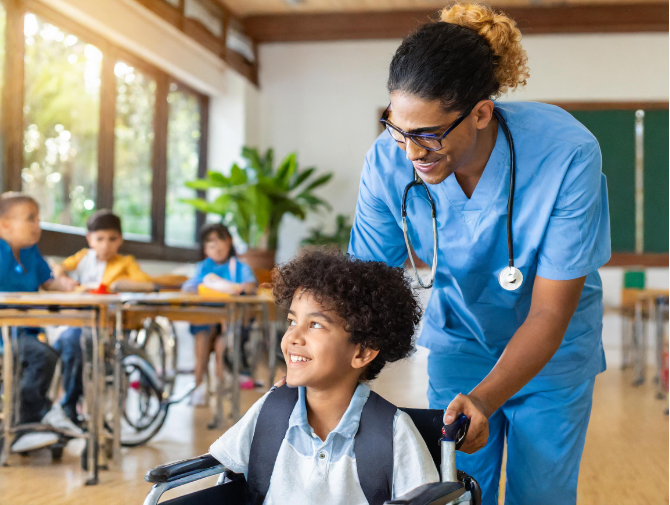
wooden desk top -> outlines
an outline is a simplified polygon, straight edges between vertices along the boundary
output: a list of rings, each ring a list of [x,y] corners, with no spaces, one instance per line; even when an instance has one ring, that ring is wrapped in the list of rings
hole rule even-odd
[[[44,292],[31,293],[0,293],[0,307],[5,306],[54,306],[74,308],[79,307],[100,307],[118,304],[157,305],[186,305],[195,306],[199,305],[220,306],[233,303],[244,304],[273,303],[273,297],[263,294],[258,295],[220,296],[203,297],[197,294],[174,292],[146,293],[124,293],[104,295],[81,293]]]

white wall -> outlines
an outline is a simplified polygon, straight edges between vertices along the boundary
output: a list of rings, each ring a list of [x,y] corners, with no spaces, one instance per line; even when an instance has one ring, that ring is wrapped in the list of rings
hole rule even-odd
[[[301,164],[335,172],[334,181],[320,193],[332,204],[335,213],[344,213],[353,216],[361,168],[365,154],[377,135],[379,110],[389,103],[385,86],[389,63],[400,40],[311,43],[264,44],[260,46],[260,114],[258,118],[259,141],[262,147],[274,147],[278,156],[296,150]],[[506,98],[518,100],[567,101],[668,101],[668,34],[649,34],[538,35],[524,37],[523,43],[528,53],[531,76],[525,89]],[[305,232],[305,225],[287,218],[281,238],[279,259],[286,259],[294,253]],[[320,222],[319,217],[311,217],[310,223]],[[328,218],[327,229],[334,219]]]

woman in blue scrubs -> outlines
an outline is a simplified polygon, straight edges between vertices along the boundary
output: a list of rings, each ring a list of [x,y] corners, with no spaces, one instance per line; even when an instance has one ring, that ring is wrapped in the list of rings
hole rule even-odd
[[[494,102],[496,96],[525,84],[528,77],[527,57],[520,43],[521,35],[511,19],[478,5],[461,4],[442,11],[440,21],[427,24],[404,40],[392,60],[388,84],[391,102],[384,116],[393,131],[381,134],[366,156],[349,250],[356,257],[401,267],[408,257],[402,229],[401,206],[404,188],[417,175],[427,184],[435,204],[438,238],[437,271],[419,342],[430,350],[428,361],[430,407],[446,409],[446,423],[463,411],[472,423],[457,464],[481,483],[484,504],[496,505],[504,445],[507,441],[506,504],[575,504],[578,474],[591,407],[595,375],[605,370],[602,336],[602,284],[597,270],[610,256],[608,203],[599,147],[594,136],[568,113],[549,104]],[[407,216],[411,241],[418,257],[430,266],[433,256],[433,227],[427,193],[422,186],[413,186],[407,196]],[[506,228],[511,152],[493,108],[504,117],[512,136],[517,161],[512,223],[514,264],[524,276],[519,289],[507,292],[499,283],[499,273],[509,264]],[[419,136],[430,133],[439,138],[452,128],[442,140]]]

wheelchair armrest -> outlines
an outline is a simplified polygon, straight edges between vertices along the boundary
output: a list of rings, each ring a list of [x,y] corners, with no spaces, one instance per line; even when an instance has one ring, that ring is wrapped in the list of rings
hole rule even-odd
[[[208,469],[220,465],[219,461],[209,454],[205,454],[197,457],[170,463],[158,466],[149,470],[145,476],[145,481],[151,483],[160,483],[169,482],[180,477],[196,472]]]
[[[385,502],[385,505],[428,505],[433,504],[438,505],[447,504],[465,494],[465,488],[463,484],[458,482],[437,482],[427,484],[420,486],[401,496],[389,501]]]

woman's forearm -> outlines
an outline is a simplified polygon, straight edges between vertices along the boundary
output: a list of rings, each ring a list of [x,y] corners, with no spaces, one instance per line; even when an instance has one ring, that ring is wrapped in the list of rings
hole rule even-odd
[[[550,315],[540,314],[529,316],[510,341],[495,366],[479,385],[474,388],[468,395],[484,408],[484,414],[488,417],[541,371],[557,350],[561,344],[567,325],[559,325],[560,321]]]
[[[484,408],[484,415],[489,416],[540,372],[559,348],[571,318],[578,305],[585,278],[580,278],[567,281],[554,281],[537,277],[533,292],[533,299],[528,317],[507,345],[495,366],[483,381],[467,395]]]

